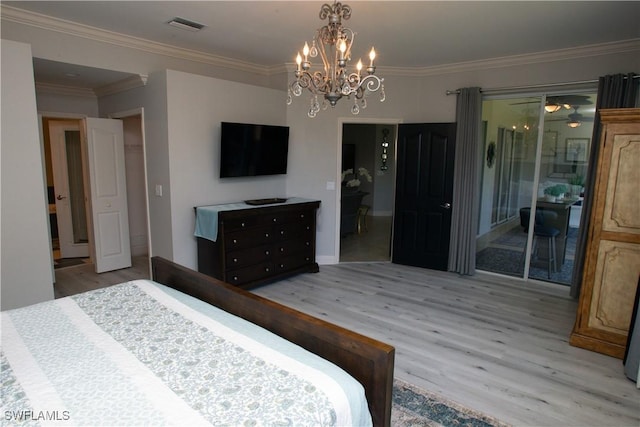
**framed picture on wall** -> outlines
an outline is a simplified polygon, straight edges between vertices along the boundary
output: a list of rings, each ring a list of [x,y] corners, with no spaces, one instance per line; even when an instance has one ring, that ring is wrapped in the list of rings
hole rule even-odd
[[[566,138],[566,143],[565,162],[571,162],[584,163],[587,161],[588,153],[587,155],[589,144],[589,138]]]

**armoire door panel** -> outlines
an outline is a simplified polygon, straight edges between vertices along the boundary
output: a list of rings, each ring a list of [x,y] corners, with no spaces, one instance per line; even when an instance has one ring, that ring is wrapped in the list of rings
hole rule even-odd
[[[590,313],[589,322],[590,327],[621,335],[621,340],[629,328],[632,312],[632,306],[629,302],[628,295],[635,295],[636,285],[640,272],[640,245],[615,241],[601,240],[598,255]]]
[[[610,176],[607,189],[607,198],[605,204],[605,211],[603,219],[603,230],[610,231],[640,234],[640,216],[638,212],[640,204],[640,191],[638,187],[640,180],[640,138],[629,135],[618,135],[613,140]]]

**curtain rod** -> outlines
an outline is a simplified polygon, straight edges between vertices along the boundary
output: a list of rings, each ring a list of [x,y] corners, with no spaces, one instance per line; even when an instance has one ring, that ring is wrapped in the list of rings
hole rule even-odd
[[[597,80],[588,80],[572,82],[556,83],[543,84],[522,86],[516,86],[496,88],[485,89],[481,89],[481,93],[505,92],[524,91],[522,90],[548,88],[562,86],[578,86],[592,84],[600,82],[596,79]],[[460,94],[460,88],[455,90],[446,90],[446,95]],[[631,78],[640,78],[640,75],[635,75]],[[627,79],[626,75],[624,78]]]

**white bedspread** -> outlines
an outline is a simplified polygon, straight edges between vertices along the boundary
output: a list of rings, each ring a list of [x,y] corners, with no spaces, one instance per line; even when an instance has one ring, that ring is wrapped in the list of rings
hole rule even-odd
[[[372,425],[362,386],[338,367],[259,327],[195,299],[153,282],[140,280],[2,313],[2,342],[0,380],[2,387],[2,425],[127,425],[330,426],[361,426]]]

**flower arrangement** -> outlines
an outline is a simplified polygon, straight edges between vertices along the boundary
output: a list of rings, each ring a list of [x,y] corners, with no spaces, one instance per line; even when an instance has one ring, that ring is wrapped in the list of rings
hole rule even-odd
[[[359,167],[356,172],[351,168],[346,170],[342,172],[341,180],[343,185],[347,187],[359,187],[361,183],[359,177],[364,177],[368,182],[372,182],[372,178],[368,170],[363,167]]]

